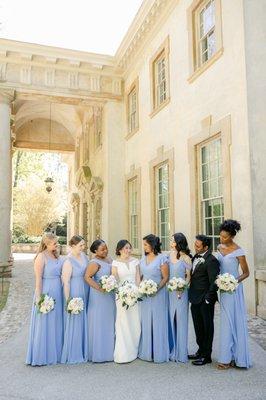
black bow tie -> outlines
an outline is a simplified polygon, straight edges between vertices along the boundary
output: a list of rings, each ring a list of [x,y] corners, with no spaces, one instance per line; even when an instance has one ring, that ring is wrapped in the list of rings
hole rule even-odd
[[[201,254],[197,254],[193,257],[196,258],[203,258],[203,255]]]

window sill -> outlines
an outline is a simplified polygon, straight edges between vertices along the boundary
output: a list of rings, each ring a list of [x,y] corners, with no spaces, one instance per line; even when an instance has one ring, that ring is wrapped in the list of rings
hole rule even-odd
[[[197,69],[193,73],[188,79],[189,84],[190,83],[194,82],[197,78],[199,76],[204,72],[215,62],[222,56],[224,50],[223,47],[215,53],[209,60]]]
[[[149,118],[152,118],[166,106],[168,105],[170,101],[170,97],[168,97],[163,103],[151,112],[149,116],[151,117]]]
[[[129,133],[127,133],[126,137],[125,135],[125,140],[128,140],[129,139],[136,134],[139,130],[139,125],[136,129]]]

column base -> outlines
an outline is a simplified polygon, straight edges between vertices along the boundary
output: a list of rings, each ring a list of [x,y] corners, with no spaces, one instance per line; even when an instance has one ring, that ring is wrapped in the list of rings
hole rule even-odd
[[[12,277],[13,257],[6,262],[0,262],[0,278],[7,278]]]

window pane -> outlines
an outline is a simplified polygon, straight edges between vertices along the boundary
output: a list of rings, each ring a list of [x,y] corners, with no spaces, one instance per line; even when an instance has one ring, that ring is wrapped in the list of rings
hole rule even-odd
[[[206,219],[205,223],[206,229],[205,227],[206,231],[206,235],[211,236],[212,236],[213,232],[212,225],[212,219]]]
[[[201,202],[202,218],[201,225],[205,234],[212,237],[213,245],[216,245],[219,241],[219,227],[224,217],[223,196],[222,179],[222,168],[221,139],[216,139],[203,146],[200,150],[201,158],[201,164],[198,169],[201,173],[200,177],[201,191]]]

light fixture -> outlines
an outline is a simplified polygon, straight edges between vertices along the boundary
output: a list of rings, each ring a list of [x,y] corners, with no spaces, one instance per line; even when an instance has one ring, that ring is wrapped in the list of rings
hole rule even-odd
[[[48,177],[44,180],[46,188],[46,190],[48,194],[52,191],[54,182],[53,178],[48,174]],[[50,105],[50,116],[49,131],[49,135],[48,152],[50,156],[51,139],[52,122],[51,115],[51,102]],[[51,167],[49,172],[51,173]]]

